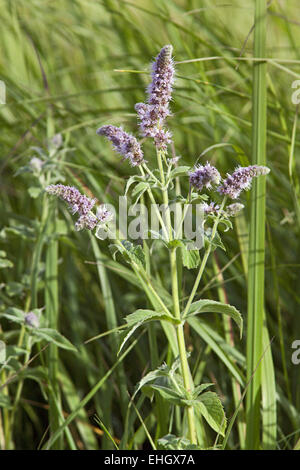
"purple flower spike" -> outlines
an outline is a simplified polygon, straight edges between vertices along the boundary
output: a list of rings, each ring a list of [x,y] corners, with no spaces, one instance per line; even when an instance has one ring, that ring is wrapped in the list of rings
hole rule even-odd
[[[170,114],[169,107],[169,102],[171,99],[172,87],[174,80],[174,69],[172,57],[172,53],[173,49],[171,45],[166,45],[161,50],[152,66],[152,81],[148,88],[148,92],[149,96],[148,100],[148,104],[155,107],[156,112],[158,119],[164,120]]]
[[[216,168],[212,166],[207,162],[205,166],[200,165],[194,168],[194,171],[191,171],[189,174],[190,185],[200,191],[205,187],[209,189],[211,188],[212,184],[219,184],[221,178],[220,174]]]
[[[253,165],[246,167],[240,167],[235,170],[232,175],[227,174],[227,178],[223,182],[222,186],[219,186],[218,190],[221,194],[226,195],[232,199],[237,199],[243,190],[249,190],[251,186],[252,179],[261,175],[267,175],[270,171],[269,167],[263,166]]]
[[[46,186],[46,190],[49,194],[54,195],[67,202],[69,207],[72,214],[78,213],[79,217],[75,224],[75,229],[79,231],[85,228],[91,230],[95,228],[98,223],[103,223],[108,220],[109,216],[112,214],[107,210],[100,215],[100,213],[96,215],[91,211],[94,205],[95,205],[96,199],[91,199],[82,194],[74,187],[69,186],[65,186],[61,184]]]
[[[110,125],[105,125],[97,130],[97,134],[105,136],[109,140],[113,143],[113,148],[119,153],[126,159],[129,159],[132,166],[138,166],[144,162],[143,155],[140,145],[135,137],[127,133],[121,128]]]
[[[172,57],[172,53],[173,49],[171,45],[166,45],[161,49],[152,66],[152,81],[147,90],[148,96],[147,103],[137,103],[135,106],[140,124],[141,134],[145,137],[153,137],[157,148],[164,150],[171,141],[171,136],[170,132],[163,129],[163,124],[167,116],[170,116],[169,103],[171,99],[172,87],[174,80],[174,67]]]

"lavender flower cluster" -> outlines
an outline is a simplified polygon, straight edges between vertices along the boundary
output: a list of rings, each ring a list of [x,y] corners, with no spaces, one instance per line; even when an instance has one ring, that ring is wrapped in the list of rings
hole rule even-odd
[[[237,199],[243,190],[249,190],[251,186],[252,179],[261,175],[266,175],[270,172],[270,168],[263,166],[254,165],[246,167],[240,167],[235,170],[232,175],[228,174],[222,185],[217,189],[221,194],[226,195],[232,199]]]
[[[132,166],[137,166],[144,162],[143,153],[139,143],[135,137],[127,133],[120,127],[120,128],[110,125],[106,125],[101,127],[97,130],[97,134],[105,136],[107,139],[113,143],[113,148],[125,158],[123,159],[129,159]]]
[[[145,137],[153,137],[157,148],[165,150],[167,145],[171,142],[171,133],[162,127],[166,118],[170,115],[169,104],[171,99],[172,87],[174,80],[174,67],[172,57],[172,53],[173,49],[171,45],[166,45],[161,49],[152,66],[152,81],[147,90],[148,96],[147,103],[137,103],[135,106],[140,122],[140,126],[141,134]]]
[[[215,214],[219,212],[220,206],[214,202],[210,202],[209,204],[207,203],[203,203],[202,206],[204,213],[205,214]]]
[[[49,194],[54,195],[67,202],[72,214],[78,213],[79,217],[75,224],[76,230],[81,230],[85,228],[91,230],[93,230],[98,224],[107,222],[111,217],[111,213],[103,206],[99,207],[96,215],[91,211],[95,204],[96,199],[91,199],[82,194],[74,187],[59,184],[55,185],[50,185],[45,189]]]
[[[189,174],[190,185],[200,191],[205,187],[209,190],[212,186],[212,184],[216,185],[219,184],[221,178],[220,174],[216,168],[207,162],[205,166],[200,165],[195,167]]]
[[[232,175],[227,174],[227,177],[217,189],[222,194],[227,196],[232,199],[237,199],[242,191],[250,189],[251,185],[252,179],[261,175],[265,175],[269,173],[270,169],[264,166],[253,165],[246,167],[240,167],[235,170]],[[216,168],[207,163],[205,166],[200,165],[195,167],[193,171],[189,172],[189,179],[191,186],[200,191],[205,187],[210,189],[212,185],[219,185],[221,178],[220,174]]]

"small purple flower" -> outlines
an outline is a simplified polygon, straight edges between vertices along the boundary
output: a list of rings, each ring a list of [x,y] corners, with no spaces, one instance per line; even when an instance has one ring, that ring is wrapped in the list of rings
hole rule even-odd
[[[91,230],[95,228],[98,223],[103,223],[107,221],[110,217],[110,212],[106,209],[100,214],[99,210],[102,206],[99,207],[96,215],[91,211],[95,204],[96,199],[91,199],[86,196],[81,194],[75,187],[65,186],[61,184],[46,186],[46,191],[50,194],[58,197],[68,203],[69,208],[72,214],[78,213],[79,217],[75,224],[75,229],[79,231],[85,228]]]
[[[37,316],[33,312],[29,312],[29,313],[25,315],[25,323],[26,325],[34,328],[38,328],[39,326],[39,320]]]
[[[189,172],[189,177],[190,185],[200,191],[205,187],[209,189],[211,188],[212,184],[218,185],[221,178],[220,174],[216,168],[207,162],[205,166],[200,165],[195,167],[193,171]]]
[[[172,57],[172,53],[173,49],[171,45],[166,45],[161,49],[152,66],[152,81],[147,90],[148,96],[147,103],[137,103],[135,106],[140,124],[141,134],[145,137],[153,137],[157,148],[164,150],[171,141],[171,133],[163,128],[163,124],[167,116],[170,116],[169,103],[171,99],[172,87],[174,80],[174,67]]]
[[[180,159],[182,157],[180,156],[174,156],[176,157],[172,157],[168,159],[169,164],[174,165],[176,165]]]
[[[213,202],[208,203],[210,204],[204,203],[202,204],[203,210],[205,214],[215,214],[219,212],[220,206],[217,204]]]
[[[240,212],[244,207],[244,205],[240,203],[235,203],[228,205],[226,209],[227,215],[231,217],[234,216],[236,216],[238,212]]]
[[[251,186],[252,179],[261,175],[267,175],[270,171],[269,167],[263,166],[253,165],[246,167],[240,167],[235,170],[232,175],[228,174],[226,179],[223,182],[221,186],[219,186],[218,190],[221,194],[226,195],[232,199],[237,199],[243,190],[249,190]]]
[[[125,159],[129,159],[132,166],[138,166],[144,162],[143,155],[140,145],[135,137],[125,132],[121,127],[117,127],[110,125],[105,125],[97,130],[97,134],[105,136],[109,140],[113,143],[113,148],[125,158]]]

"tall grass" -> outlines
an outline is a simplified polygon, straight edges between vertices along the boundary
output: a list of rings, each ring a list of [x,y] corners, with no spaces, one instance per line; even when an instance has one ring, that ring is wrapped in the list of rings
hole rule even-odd
[[[37,180],[31,173],[20,171],[37,152],[32,146],[48,151],[48,107],[51,106],[55,130],[63,135],[65,155],[54,159],[51,169],[67,182],[91,191],[101,202],[112,202],[123,190],[132,170],[120,163],[108,145],[95,136],[95,128],[110,122],[136,131],[135,103],[143,99],[148,75],[148,64],[163,44],[173,44],[176,61],[177,77],[172,106],[173,116],[169,121],[174,137],[176,155],[181,155],[187,165],[192,166],[204,150],[217,144],[202,157],[228,171],[251,162],[263,163],[265,157],[271,170],[265,192],[263,179],[252,190],[251,210],[235,221],[236,231],[223,234],[227,251],[217,250],[217,265],[209,260],[196,295],[226,300],[242,312],[246,326],[242,342],[227,322],[211,316],[190,320],[184,331],[186,345],[192,352],[191,369],[194,381],[214,382],[229,418],[238,410],[225,448],[299,448],[300,414],[299,367],[291,362],[291,343],[299,337],[299,183],[299,139],[297,111],[291,100],[292,82],[300,77],[298,1],[272,2],[267,9],[268,33],[263,51],[263,22],[259,21],[251,34],[255,10],[255,1],[231,2],[230,6],[206,1],[176,0],[130,2],[109,1],[12,2],[1,0],[1,52],[0,73],[7,89],[7,104],[0,107],[1,125],[1,250],[7,252],[1,263],[0,313],[13,306],[25,311],[46,306],[42,313],[77,347],[78,352],[53,348],[41,352],[36,346],[26,352],[25,339],[18,326],[1,317],[0,339],[5,341],[11,361],[1,372],[0,399],[1,403],[0,448],[113,448],[108,433],[123,447],[136,449],[149,446],[146,428],[155,442],[161,431],[157,425],[167,411],[151,404],[142,394],[128,407],[136,382],[156,364],[171,360],[172,348],[166,348],[165,338],[156,327],[134,336],[128,350],[117,357],[118,329],[126,315],[145,306],[147,300],[128,266],[110,258],[107,246],[95,247],[88,234],[78,236],[72,229],[71,215],[61,205],[55,217],[57,237],[48,244],[46,226],[53,223],[43,196],[34,197]],[[172,303],[170,275],[167,256],[153,252],[151,256],[155,286],[168,305]],[[186,301],[196,276],[191,270],[179,280],[180,297]],[[199,433],[207,446],[214,445],[216,435],[203,425]],[[179,434],[186,425],[174,411],[173,426]],[[259,365],[250,381],[242,405],[239,400],[259,360]],[[89,343],[84,342],[109,330],[115,331]],[[44,88],[43,68],[51,93]],[[149,149],[147,157],[153,163],[156,157]],[[264,242],[264,213],[268,233]],[[96,415],[107,429],[98,427]],[[258,57],[266,58],[265,63],[254,61]],[[262,119],[267,107],[267,123]],[[265,9],[265,1],[256,3]]]

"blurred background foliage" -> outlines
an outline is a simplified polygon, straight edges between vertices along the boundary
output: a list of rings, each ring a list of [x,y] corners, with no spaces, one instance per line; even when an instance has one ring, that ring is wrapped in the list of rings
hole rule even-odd
[[[193,165],[203,151],[214,144],[227,143],[231,145],[213,148],[203,158],[215,163],[223,173],[250,162],[251,148],[253,1],[159,0],[105,0],[101,1],[77,0],[0,0],[2,54],[0,61],[0,77],[6,84],[6,104],[0,106],[1,134],[1,222],[0,243],[14,267],[1,269],[1,311],[12,305],[25,310],[31,287],[32,261],[44,199],[28,189],[38,186],[32,173],[18,171],[49,146],[49,111],[54,132],[62,135],[65,154],[55,162],[59,181],[77,186],[102,202],[116,203],[133,169],[113,152],[110,145],[96,135],[96,128],[106,124],[120,125],[137,136],[135,102],[144,101],[145,88],[149,82],[149,64],[163,45],[173,44],[176,64],[176,79],[169,125],[174,137],[174,154],[182,157],[182,164]],[[299,144],[297,117],[298,107],[292,103],[293,81],[300,77],[300,7],[298,0],[269,2],[267,40],[268,78],[267,163],[271,170],[267,183],[266,314],[272,346],[277,392],[278,448],[292,448],[300,426],[299,368],[291,363],[291,342],[300,337],[299,304],[300,233],[299,190]],[[75,233],[71,216],[63,205],[59,205],[59,247],[58,270],[59,302],[59,330],[80,349],[78,354],[59,350],[59,378],[63,411],[66,417],[78,402],[116,362],[115,342],[110,335],[84,346],[84,340],[123,323],[125,315],[145,305],[144,293],[130,279],[126,266],[108,261],[107,244],[100,244],[102,260],[114,302],[99,280],[94,251],[88,233]],[[70,426],[77,448],[106,448],[112,445],[92,418],[96,413],[115,438],[122,439],[127,401],[141,375],[151,368],[148,338],[145,333],[124,361],[126,384],[114,372]],[[223,296],[246,316],[246,276],[249,205],[235,222],[236,231],[224,234],[227,251],[218,250],[206,273],[201,287],[206,296],[217,299]],[[230,378],[232,374],[225,359],[236,362],[244,375],[246,326],[243,340],[239,341],[236,330],[231,350],[224,342],[224,325],[218,317],[207,317],[207,325],[215,324],[218,333],[213,339],[221,349],[226,359],[192,329],[186,331],[187,342],[194,358],[193,368],[197,379],[215,383],[229,417],[234,411]],[[48,425],[48,404],[43,391],[43,380],[28,380],[24,384],[16,416],[13,441],[16,448],[37,448]],[[138,418],[135,414],[129,424],[132,448],[137,448],[147,439]],[[38,308],[45,304],[45,257],[42,252],[38,268]],[[168,265],[160,260],[168,255],[161,250],[152,254],[157,261],[155,277],[168,285]],[[0,332],[2,339],[11,344],[16,342],[17,333],[8,321],[3,320]],[[150,430],[155,424],[150,402],[145,401],[142,408],[143,418]],[[157,325],[159,356],[162,362],[167,357],[166,342]],[[190,288],[195,273],[188,271],[182,279],[183,290]],[[228,444],[231,449],[240,446],[235,425]],[[152,146],[146,142],[144,146],[146,157],[150,164],[155,161]],[[214,278],[218,266],[226,267],[219,278]],[[14,396],[16,384],[11,384],[10,393]],[[249,200],[249,194],[244,194],[242,202]],[[181,63],[193,59],[204,59],[200,61]]]

